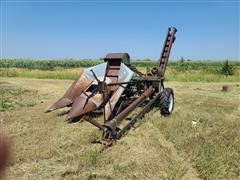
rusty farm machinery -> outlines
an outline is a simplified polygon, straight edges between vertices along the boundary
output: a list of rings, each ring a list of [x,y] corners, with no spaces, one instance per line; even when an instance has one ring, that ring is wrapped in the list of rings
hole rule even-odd
[[[174,94],[172,88],[164,88],[164,76],[171,49],[175,39],[176,28],[172,27],[168,29],[168,30],[160,58],[157,62],[155,66],[147,70],[146,74],[139,71],[130,64],[130,58],[128,53],[108,53],[104,59],[105,62],[95,66],[85,69],[73,83],[62,97],[49,108],[46,112],[48,112],[65,107],[71,107],[66,117],[67,120],[72,121],[85,120],[103,131],[101,139],[97,141],[104,145],[110,145],[113,140],[118,139],[137,122],[137,120],[141,118],[154,107],[159,107],[160,113],[164,116],[170,115],[172,113],[174,104]],[[91,114],[97,111],[102,113],[104,118],[103,123],[98,122]],[[136,108],[140,109],[137,113],[133,113]]]

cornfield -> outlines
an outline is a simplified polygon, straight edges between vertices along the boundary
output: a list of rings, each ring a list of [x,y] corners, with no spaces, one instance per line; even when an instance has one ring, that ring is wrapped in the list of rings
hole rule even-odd
[[[0,68],[23,68],[28,69],[49,70],[54,70],[58,67],[65,68],[77,68],[84,67],[82,68],[93,66],[102,63],[103,61],[102,59],[94,60],[87,60],[89,59],[83,60],[64,59],[62,60],[43,60],[21,59],[1,59],[0,62]],[[224,65],[224,61],[209,61],[211,60],[200,61],[182,60],[184,59],[177,61],[171,61],[168,63],[168,67],[179,71],[200,70],[215,71],[215,70],[220,68]],[[149,60],[133,60],[132,59],[131,64],[136,67],[145,67],[145,68],[154,66],[156,62],[157,61]],[[240,61],[229,61],[229,65],[239,68],[240,66]]]

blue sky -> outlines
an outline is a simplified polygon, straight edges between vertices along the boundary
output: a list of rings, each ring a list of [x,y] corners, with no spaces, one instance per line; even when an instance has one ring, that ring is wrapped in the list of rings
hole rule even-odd
[[[135,0],[127,1],[125,0],[109,1],[98,0],[100,1],[60,0],[26,1],[20,0],[1,0],[1,57],[6,58],[24,58],[45,59],[72,58],[76,59],[85,58],[99,58],[104,57],[107,52],[128,52],[133,59],[143,59],[145,58],[158,59],[162,48],[168,26],[175,26],[178,30],[173,48],[171,54],[171,59],[179,59],[182,57],[196,60],[211,59],[215,60],[222,59],[239,59],[239,43],[240,39],[239,34],[239,1],[228,0],[224,1],[207,1],[203,0],[191,1],[179,1],[173,0],[166,1],[154,0],[146,1]]]

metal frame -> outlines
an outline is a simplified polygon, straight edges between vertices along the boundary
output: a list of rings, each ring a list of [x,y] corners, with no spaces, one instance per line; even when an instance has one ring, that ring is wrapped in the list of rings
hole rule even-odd
[[[109,53],[104,59],[106,63],[106,68],[103,80],[100,80],[93,70],[90,71],[95,79],[90,80],[85,77],[81,76],[75,81],[62,98],[50,107],[47,112],[67,106],[73,106],[67,118],[70,119],[76,116],[79,116],[86,121],[103,131],[102,138],[98,141],[94,141],[104,145],[104,148],[111,145],[114,140],[118,139],[132,127],[137,121],[139,119],[155,105],[159,99],[164,88],[164,76],[172,46],[175,40],[175,34],[178,30],[174,27],[168,29],[167,35],[164,44],[160,58],[154,67],[152,67],[145,75],[134,67],[130,65],[129,56],[127,53]],[[128,81],[118,82],[120,67],[125,65],[138,76]],[[101,109],[104,115],[104,123],[100,124],[90,116],[93,109]],[[89,94],[83,90],[89,88],[94,81],[98,82],[97,83],[96,89]],[[129,118],[128,116],[139,106],[142,107],[141,111]],[[92,99],[95,95],[97,91],[102,95],[94,100],[100,105],[98,106],[94,104]],[[120,130],[119,126],[127,117],[128,121]],[[83,113],[77,113],[79,107],[84,109]],[[106,79],[110,79],[111,83],[106,83]]]

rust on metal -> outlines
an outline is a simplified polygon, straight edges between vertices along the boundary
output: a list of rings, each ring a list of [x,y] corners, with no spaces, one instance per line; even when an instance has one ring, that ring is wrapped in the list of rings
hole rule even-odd
[[[104,126],[110,129],[111,130],[115,130],[115,129],[119,123],[137,107],[142,104],[144,100],[148,97],[154,93],[155,89],[153,87],[149,87],[143,94],[134,101],[126,108],[120,113],[116,116],[112,120],[105,123]]]
[[[172,46],[175,40],[176,39],[175,34],[177,31],[178,30],[174,27],[170,27],[172,28],[168,28],[167,36],[166,37],[162,51],[160,58],[158,62],[155,67],[154,66],[148,74],[148,75],[153,76],[159,75],[163,77],[165,72],[168,61],[170,54]]]
[[[71,109],[66,118],[67,120],[72,119],[76,117],[78,117],[82,115],[86,115],[84,114],[94,111],[96,108],[96,104],[90,99],[91,100],[87,100],[87,97],[83,97],[82,95],[80,96],[75,100]]]
[[[130,64],[130,57],[128,53],[110,53],[105,56],[104,62],[98,65],[85,69],[80,75],[72,84],[63,96],[46,111],[48,112],[65,107],[71,107],[66,117],[67,120],[78,118],[88,122],[93,125],[102,130],[103,134],[100,140],[96,141],[106,147],[111,146],[113,141],[119,138],[132,126],[150,110],[151,110],[153,106],[159,106],[159,102],[164,90],[164,76],[166,69],[172,46],[175,40],[176,28],[173,27],[168,29],[167,35],[163,47],[161,55],[155,66],[148,70],[146,74],[142,73],[135,67]],[[102,123],[98,122],[91,114],[94,112],[101,112],[104,118]],[[142,109],[137,113],[131,113],[138,107]],[[123,123],[121,122],[128,119],[128,123]],[[170,104],[174,102],[169,102]]]
[[[88,87],[91,82],[82,72],[80,75],[72,84],[63,96],[62,98],[61,98],[50,107],[48,108],[46,112],[50,112],[57,109],[65,107],[72,105],[72,104],[77,97]]]

